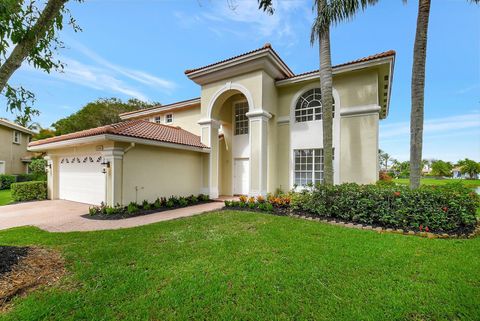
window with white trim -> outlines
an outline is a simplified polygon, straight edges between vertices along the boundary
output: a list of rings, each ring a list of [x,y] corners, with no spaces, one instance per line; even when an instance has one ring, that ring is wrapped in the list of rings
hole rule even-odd
[[[304,186],[310,184],[315,184],[323,182],[323,149],[302,149],[300,150],[294,150],[294,184],[298,186]]]
[[[169,124],[172,123],[173,123],[173,114],[166,114],[165,117],[165,123]]]
[[[154,117],[154,122],[158,124],[161,124],[161,116],[158,116]]]
[[[296,103],[295,110],[295,122],[304,122],[316,120],[321,120],[322,118],[321,88],[314,88],[307,91],[300,96]],[[335,106],[335,102],[333,101],[332,111],[334,116]]]
[[[21,137],[21,133],[17,131],[14,131],[13,134],[13,143],[20,144]]]
[[[239,102],[234,104],[234,121],[235,125],[234,132],[235,135],[241,135],[248,134],[249,130],[249,123],[248,116],[247,118],[246,114],[248,111],[248,102],[244,101],[246,102]]]

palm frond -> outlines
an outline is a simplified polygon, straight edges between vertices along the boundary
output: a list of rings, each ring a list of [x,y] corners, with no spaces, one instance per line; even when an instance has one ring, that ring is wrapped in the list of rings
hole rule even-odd
[[[266,12],[271,15],[274,13],[273,0],[258,0],[259,7],[257,8],[264,10],[262,11]]]

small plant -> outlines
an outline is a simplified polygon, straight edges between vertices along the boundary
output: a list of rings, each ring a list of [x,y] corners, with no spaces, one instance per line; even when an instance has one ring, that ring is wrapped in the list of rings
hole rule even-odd
[[[105,214],[108,215],[112,215],[117,214],[117,209],[115,207],[107,206],[105,208]]]
[[[184,207],[188,205],[189,203],[187,199],[183,197],[179,197],[178,201],[178,205],[182,207]]]
[[[169,208],[173,208],[175,205],[174,201],[170,199],[166,201],[165,206],[165,207]]]
[[[199,194],[198,199],[203,202],[206,202],[210,200],[209,196],[205,194]]]
[[[269,212],[273,212],[274,210],[274,206],[270,203],[265,203],[265,210]]]
[[[232,201],[226,200],[225,199],[224,203],[226,207],[232,207]]]
[[[248,203],[251,204],[255,204],[255,197],[251,196],[253,197],[249,197],[248,199]]]
[[[249,201],[248,206],[250,209],[255,209],[257,206],[258,205],[254,202],[250,202]]]
[[[137,203],[133,202],[132,202],[127,206],[127,210],[128,214],[134,214],[139,211],[139,208]]]
[[[242,194],[239,198],[239,201],[242,203],[246,203],[248,199],[247,196],[243,195]]]
[[[158,197],[153,204],[153,206],[156,210],[157,209],[162,207],[162,205],[161,201]]]
[[[173,204],[173,206],[172,207],[179,204],[179,199],[177,197],[173,196],[171,196],[170,198],[169,196],[168,202],[174,203]]]
[[[262,195],[258,195],[257,198],[257,202],[260,203],[265,203],[265,199]]]
[[[199,199],[197,196],[193,195],[192,195],[188,197],[188,200],[190,204],[194,204],[198,203]]]
[[[145,199],[142,203],[142,207],[144,210],[148,210],[152,209],[152,207],[150,203],[146,200]]]
[[[89,215],[91,216],[96,215],[100,213],[100,208],[97,206],[93,206],[89,207]]]

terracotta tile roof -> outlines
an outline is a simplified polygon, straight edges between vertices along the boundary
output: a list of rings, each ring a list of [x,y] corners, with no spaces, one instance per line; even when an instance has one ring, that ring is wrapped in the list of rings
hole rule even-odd
[[[357,59],[355,60],[340,64],[332,66],[332,68],[336,68],[345,66],[358,63],[371,61],[372,60],[383,58],[396,55],[396,53],[394,50],[390,50],[384,52]],[[298,77],[316,73],[319,72],[319,68],[315,70],[306,72],[294,75],[293,77],[286,77],[278,80],[290,79]]]
[[[272,47],[270,43],[266,43],[263,47],[244,53],[230,58],[226,59],[207,65],[198,68],[185,70],[185,74],[189,74],[197,71],[217,65],[236,59],[245,56],[261,51],[266,50],[268,50],[274,54],[285,66],[289,71],[293,74],[288,66],[281,58],[278,54]]]
[[[178,127],[171,126],[150,122],[143,120],[131,120],[109,125],[103,126],[86,130],[36,141],[30,142],[29,147],[34,146],[86,137],[105,134],[110,134],[151,140],[188,146],[202,148],[209,148],[201,143],[200,137]]]

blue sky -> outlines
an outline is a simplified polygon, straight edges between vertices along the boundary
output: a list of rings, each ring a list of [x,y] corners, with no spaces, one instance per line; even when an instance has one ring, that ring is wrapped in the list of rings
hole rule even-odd
[[[80,34],[66,29],[61,35],[67,47],[59,52],[59,58],[68,65],[63,73],[44,74],[25,64],[12,78],[12,84],[22,84],[36,93],[36,106],[41,112],[38,121],[45,126],[76,111],[86,103],[101,97],[137,98],[165,104],[199,96],[201,89],[184,75],[184,70],[204,65],[257,48],[269,42],[295,73],[318,69],[318,48],[310,46],[309,38],[312,19],[311,0],[276,1],[276,14],[269,16],[257,10],[256,0],[183,0],[179,1],[115,0],[87,0],[83,3],[70,3],[69,7],[83,30]],[[432,1],[427,62],[425,106],[424,158],[433,158],[454,161],[467,157],[480,161],[480,8],[461,0]],[[389,118],[381,122],[380,147],[399,160],[407,160],[409,156],[410,81],[416,18],[417,2],[412,0],[403,5],[401,0],[384,0],[377,5],[358,15],[354,20],[335,27],[331,32],[333,64],[336,64],[390,49],[396,50],[397,55]],[[0,109],[0,117],[14,118],[11,114]]]

